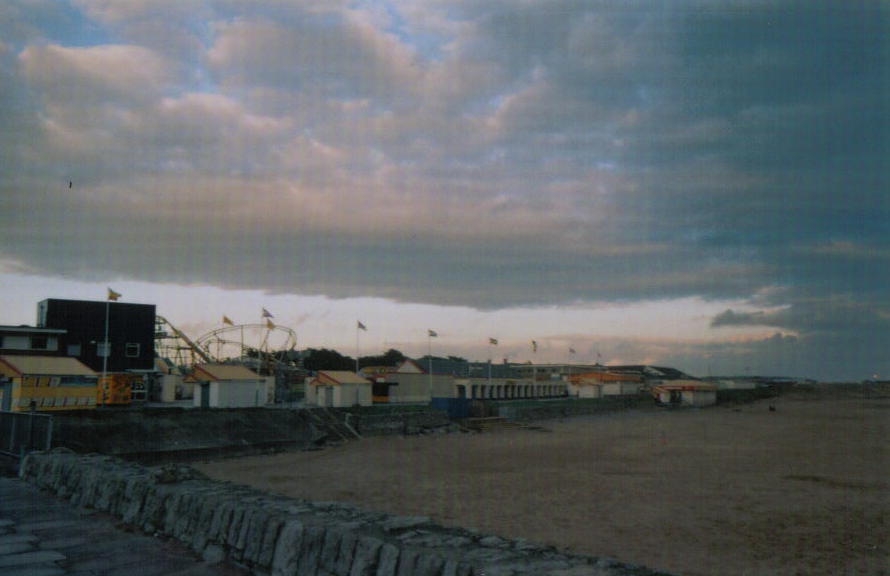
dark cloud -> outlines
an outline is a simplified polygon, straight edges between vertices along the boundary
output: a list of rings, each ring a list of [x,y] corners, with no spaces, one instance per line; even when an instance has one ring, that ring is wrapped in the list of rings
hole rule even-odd
[[[146,5],[82,2],[83,13],[50,2],[27,14],[20,2],[0,8],[0,128],[0,161],[14,169],[0,175],[0,259],[44,274],[83,278],[102,275],[340,297],[367,295],[399,300],[491,308],[585,301],[631,301],[689,297],[747,299],[762,312],[728,310],[712,320],[714,329],[762,325],[796,333],[798,355],[828,345],[832,332],[847,345],[867,331],[871,341],[888,342],[888,206],[885,3],[813,2],[526,2],[488,1],[425,3],[375,12],[334,5],[209,2],[163,13]],[[68,195],[57,194],[56,184],[73,178],[79,186]]]

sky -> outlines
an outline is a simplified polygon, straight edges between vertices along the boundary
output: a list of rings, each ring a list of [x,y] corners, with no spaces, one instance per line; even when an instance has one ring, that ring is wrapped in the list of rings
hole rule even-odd
[[[263,307],[298,336],[298,347],[326,347],[362,356],[396,348],[410,355],[456,355],[476,360],[669,365],[698,376],[764,374],[832,380],[890,379],[890,211],[887,95],[890,9],[885,2],[783,1],[410,0],[364,1],[13,0],[0,3],[0,324],[35,324],[37,302],[45,298],[104,299],[107,286],[122,294],[121,301],[156,304],[158,313],[194,338],[221,327],[223,314],[239,324],[260,323]]]

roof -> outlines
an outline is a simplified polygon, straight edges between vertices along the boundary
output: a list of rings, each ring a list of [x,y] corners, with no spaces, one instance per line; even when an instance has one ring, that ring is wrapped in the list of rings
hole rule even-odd
[[[370,384],[369,380],[353,372],[345,371],[319,371],[313,383],[325,385],[361,384]]]
[[[719,388],[715,385],[699,381],[688,380],[669,382],[653,387],[653,391],[657,392],[666,391],[715,391]]]
[[[2,355],[0,359],[0,371],[8,375],[18,377],[25,375],[81,376],[98,376],[95,372],[74,357],[52,356],[8,355]]]
[[[64,329],[60,329],[28,326],[24,325],[15,326],[7,325],[0,325],[0,332],[7,333],[45,334],[63,334],[68,331]]]
[[[223,381],[244,380],[257,380],[261,378],[257,373],[242,365],[230,364],[199,364],[194,367],[191,376],[197,380]]]
[[[457,359],[436,357],[432,356],[432,375],[448,375],[452,376],[465,377],[469,376],[470,363],[466,361]],[[428,374],[431,366],[430,364],[431,358],[429,355],[416,359],[408,359],[399,366],[397,372],[402,373],[414,373],[412,369],[407,369],[409,361],[421,373]]]
[[[635,373],[640,374],[647,378],[666,380],[690,380],[695,378],[675,368],[661,366],[643,365],[623,365],[621,366],[607,366],[606,368],[611,372]]]
[[[579,383],[593,383],[592,380],[598,383],[613,382],[633,382],[637,383],[642,382],[642,377],[640,374],[626,373],[619,373],[596,371],[571,376],[569,380]]]

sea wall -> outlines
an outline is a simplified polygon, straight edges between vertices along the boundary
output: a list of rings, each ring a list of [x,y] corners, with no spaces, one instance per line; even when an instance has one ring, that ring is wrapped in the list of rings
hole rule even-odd
[[[335,424],[348,423],[363,436],[410,434],[453,431],[453,427],[445,412],[425,409],[374,408],[362,410],[353,408],[326,409],[316,408],[294,409],[253,408],[200,410],[179,408],[128,410],[85,411],[54,414],[53,446],[69,448],[80,453],[93,452],[152,461],[199,455],[227,454],[277,448],[306,449],[339,438]]]
[[[437,410],[419,410],[401,411],[396,410],[389,412],[362,412],[352,413],[354,426],[362,436],[407,435],[426,434],[438,432],[442,433],[454,431],[458,428],[453,425],[446,412]]]
[[[569,554],[521,540],[509,540],[464,529],[441,527],[425,517],[404,517],[363,511],[353,506],[336,503],[312,502],[273,496],[248,488],[208,479],[189,467],[172,465],[153,469],[104,455],[78,455],[64,449],[28,455],[21,465],[21,477],[82,507],[99,509],[148,534],[162,534],[184,542],[210,562],[227,558],[248,567],[256,574],[315,576],[504,576],[543,575],[566,576],[652,576],[660,574],[644,568],[626,565],[610,560]]]
[[[499,402],[494,404],[494,413],[498,416],[517,421],[535,421],[568,417],[596,414],[630,409],[649,408],[655,404],[650,395],[635,395],[633,396],[618,396],[593,399],[577,399],[573,398],[522,402]]]
[[[54,414],[53,445],[66,447],[81,453],[97,452],[112,455],[135,455],[212,452],[255,447],[273,447],[277,446],[304,449],[319,441],[326,431],[313,421],[305,410],[255,408],[202,410],[175,408],[138,410],[101,410]]]

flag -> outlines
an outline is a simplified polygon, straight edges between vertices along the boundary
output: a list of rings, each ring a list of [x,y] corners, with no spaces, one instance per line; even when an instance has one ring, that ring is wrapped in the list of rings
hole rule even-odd
[[[265,318],[274,318],[274,317],[269,311],[264,308],[262,308],[262,317]]]
[[[357,329],[365,331],[367,331],[367,327],[360,321],[358,321],[357,324]]]
[[[569,348],[569,354],[572,355],[576,354],[576,350],[572,348]]]
[[[438,337],[438,335],[436,331],[432,330],[428,330],[428,336],[431,337]]]
[[[109,287],[108,289],[107,287],[107,299],[110,301],[116,301],[122,296],[120,293],[116,292]]]
[[[225,315],[223,315],[222,320],[223,324],[234,326],[234,324],[232,320]]]
[[[272,328],[273,330],[276,326],[271,320],[267,319],[266,322],[266,327],[271,330]]]
[[[497,346],[498,344],[498,340],[494,338],[489,338],[489,344],[492,345]]]
[[[538,345],[536,341],[534,340],[531,341],[533,353],[536,353],[538,348]]]

